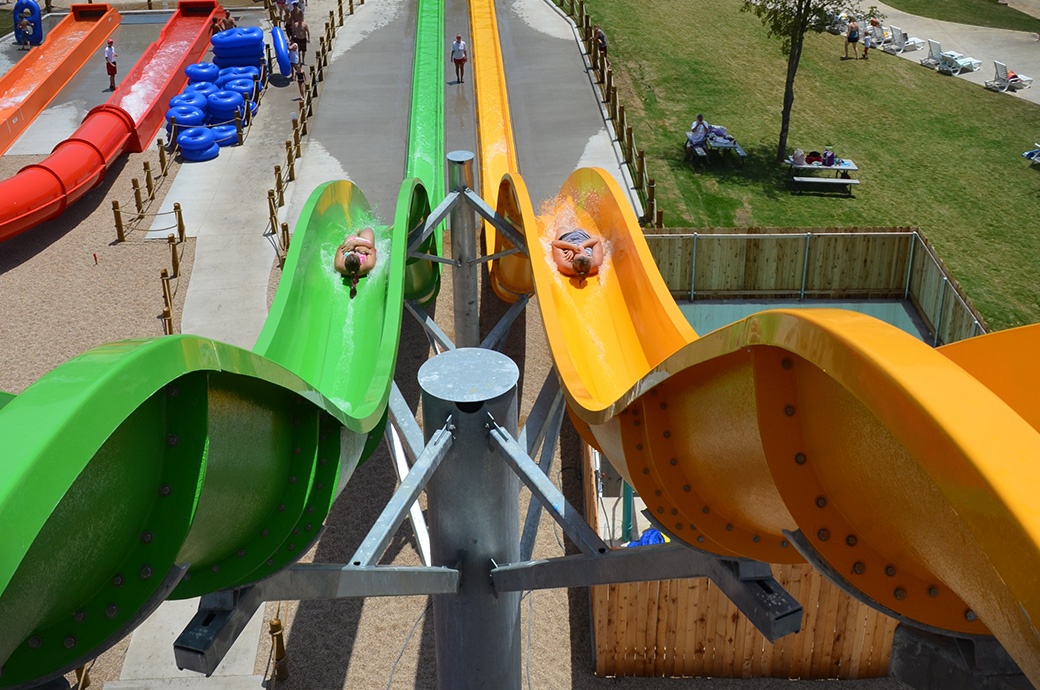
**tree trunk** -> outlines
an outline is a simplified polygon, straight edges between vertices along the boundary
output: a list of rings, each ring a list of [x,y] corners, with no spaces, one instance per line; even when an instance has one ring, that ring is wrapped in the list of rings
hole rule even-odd
[[[786,149],[792,108],[794,101],[794,84],[803,46],[805,29],[800,27],[792,31],[790,52],[788,56],[788,64],[782,113],[782,119],[777,152],[777,162],[782,163],[787,156]]]

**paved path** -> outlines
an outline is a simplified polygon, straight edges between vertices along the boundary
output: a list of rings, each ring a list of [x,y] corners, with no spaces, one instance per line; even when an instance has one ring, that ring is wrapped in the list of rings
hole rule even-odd
[[[978,27],[926,18],[908,14],[878,2],[877,7],[886,15],[885,26],[896,25],[910,36],[938,41],[944,51],[953,51],[981,60],[983,64],[976,72],[965,73],[956,77],[975,83],[982,87],[985,81],[993,79],[995,70],[993,60],[1000,61],[1016,72],[1036,78],[1038,83],[1033,87],[1017,91],[1008,95],[1040,104],[1040,43],[1036,33]],[[1015,0],[1011,4],[1033,16],[1040,17],[1040,0]],[[900,57],[918,62],[927,55],[927,44],[923,49],[904,53]],[[871,50],[875,56],[885,59],[891,57]],[[935,78],[949,78],[938,73]],[[1031,142],[1023,142],[1026,147]]]

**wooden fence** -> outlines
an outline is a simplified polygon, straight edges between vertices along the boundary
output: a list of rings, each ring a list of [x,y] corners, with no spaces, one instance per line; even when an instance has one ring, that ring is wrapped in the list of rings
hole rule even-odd
[[[886,676],[896,621],[851,598],[809,565],[773,566],[774,578],[804,606],[801,631],[770,644],[708,578],[699,578],[593,586],[591,590],[592,624],[595,649],[595,671],[598,676],[679,676],[815,678],[861,678]],[[583,465],[586,517],[593,529],[599,530],[592,457],[586,445]]]
[[[932,337],[933,345],[953,342],[989,331],[985,322],[919,229],[905,228],[764,229],[752,228],[735,231],[731,229],[687,230],[675,229],[645,235],[662,275],[674,297],[685,299],[713,299],[898,298],[911,300]]]

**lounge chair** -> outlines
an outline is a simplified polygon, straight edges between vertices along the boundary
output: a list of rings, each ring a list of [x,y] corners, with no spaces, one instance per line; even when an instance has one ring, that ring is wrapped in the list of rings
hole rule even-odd
[[[1032,78],[1021,74],[1016,74],[1008,69],[1004,63],[994,61],[995,69],[995,75],[994,79],[985,82],[985,87],[994,91],[1003,92],[1029,87],[1033,80]]]
[[[942,54],[938,68],[941,73],[953,75],[959,74],[963,71],[975,71],[981,67],[981,61],[974,58],[961,55],[958,53],[948,52]]]
[[[1035,148],[1032,150],[1024,152],[1022,156],[1030,160],[1030,165],[1035,165],[1040,164],[1040,143],[1034,143]]]
[[[929,39],[927,42],[929,49],[928,55],[920,60],[920,63],[924,66],[932,68],[938,68],[942,59],[942,50],[939,42]]]
[[[892,42],[892,34],[891,30],[883,28],[879,23],[872,25],[868,25],[867,30],[871,37],[872,43],[872,47],[876,49],[880,49]]]
[[[891,29],[892,37],[892,44],[883,47],[883,51],[893,54],[900,54],[907,51],[920,49],[926,44],[922,39],[915,37],[911,37],[906,34],[898,27],[892,25]]]

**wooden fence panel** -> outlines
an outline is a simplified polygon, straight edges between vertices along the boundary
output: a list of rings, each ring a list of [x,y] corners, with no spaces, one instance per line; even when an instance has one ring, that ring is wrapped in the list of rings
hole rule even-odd
[[[678,676],[699,677],[862,678],[886,676],[896,621],[850,598],[809,565],[792,566],[774,566],[774,577],[805,607],[802,630],[770,644],[709,580],[703,578],[647,583],[594,586],[592,595],[597,676]]]

